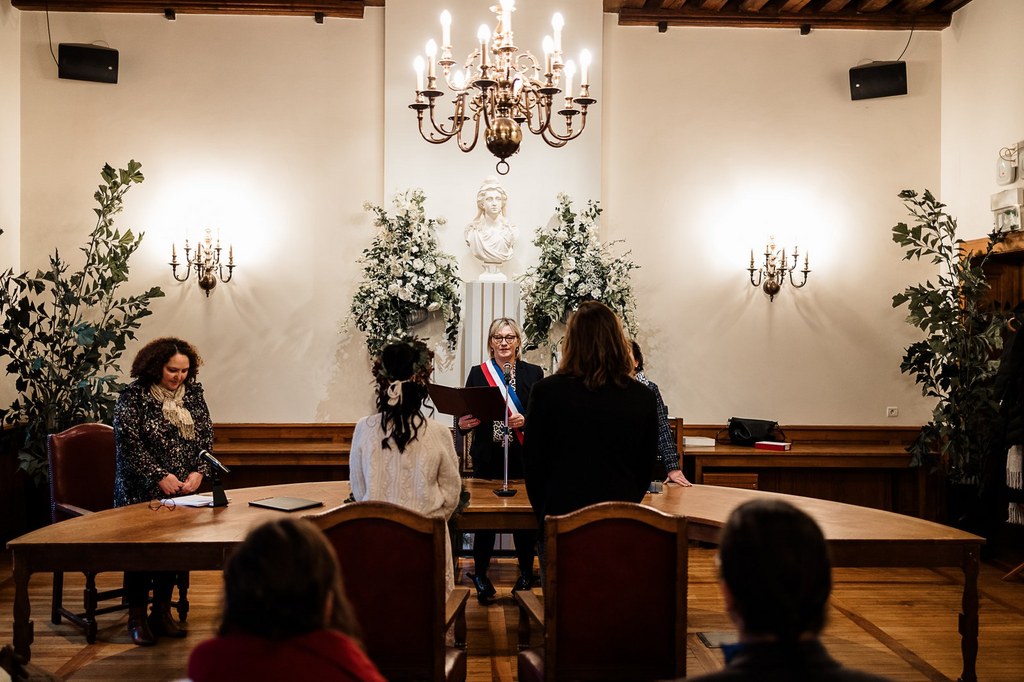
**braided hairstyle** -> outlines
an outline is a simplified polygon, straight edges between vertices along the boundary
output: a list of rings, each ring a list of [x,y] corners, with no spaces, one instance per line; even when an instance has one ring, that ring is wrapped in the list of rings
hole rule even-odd
[[[399,452],[404,452],[407,445],[417,437],[419,429],[426,420],[420,411],[428,394],[426,385],[432,372],[433,354],[422,341],[414,340],[391,344],[385,347],[374,363],[373,372],[376,381],[377,405],[381,418],[381,428],[385,435],[380,445],[389,450],[391,440],[397,445]]]

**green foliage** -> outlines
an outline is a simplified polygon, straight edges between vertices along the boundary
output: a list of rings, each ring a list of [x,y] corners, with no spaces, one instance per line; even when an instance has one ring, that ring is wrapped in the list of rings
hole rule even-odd
[[[595,300],[605,303],[620,316],[631,335],[636,335],[635,311],[636,306],[629,275],[630,271],[639,267],[629,259],[629,251],[619,256],[613,256],[610,246],[619,242],[604,244],[599,241],[597,221],[602,210],[597,202],[589,201],[586,208],[578,214],[573,210],[572,201],[566,194],[559,194],[555,217],[546,227],[538,228],[533,244],[540,249],[540,261],[521,278],[525,308],[524,332],[529,342],[539,345],[547,341],[552,324],[587,300]]]
[[[18,396],[7,409],[0,409],[0,420],[5,424],[25,424],[25,443],[19,456],[22,468],[38,481],[46,478],[46,436],[74,425],[94,421],[110,422],[117,395],[122,388],[118,363],[128,340],[134,339],[140,319],[150,314],[150,300],[165,295],[157,286],[138,296],[116,297],[115,292],[128,278],[128,260],[140,245],[143,235],[114,230],[113,217],[122,210],[124,196],[131,186],[144,180],[140,164],[132,160],[126,169],[115,169],[105,164],[101,172],[103,182],[95,193],[97,222],[84,248],[83,268],[73,271],[56,250],[49,259],[49,269],[15,275],[11,268],[0,274],[0,308],[4,317],[0,333],[0,358],[7,358],[6,372],[14,377]]]
[[[410,330],[409,318],[422,309],[443,315],[445,319],[445,335],[450,349],[455,349],[461,317],[461,280],[457,274],[457,262],[453,256],[441,251],[437,240],[436,226],[446,224],[443,219],[426,219],[424,206],[425,194],[420,188],[395,194],[393,203],[397,211],[392,217],[380,206],[367,203],[363,207],[375,215],[375,224],[380,230],[359,260],[363,267],[363,278],[358,287],[351,306],[351,316],[359,330],[365,333],[368,352],[374,357],[389,343],[416,338]]]
[[[1005,240],[1007,230],[998,228],[990,234],[985,251],[970,258],[962,251],[963,240],[956,238],[957,221],[945,212],[945,207],[926,189],[922,197],[910,189],[899,193],[914,220],[913,225],[901,223],[892,228],[893,241],[905,249],[904,260],[927,258],[938,267],[937,281],[909,286],[893,298],[893,307],[908,306],[907,322],[924,332],[925,338],[906,347],[900,370],[912,376],[925,397],[937,399],[931,417],[910,449],[915,465],[928,465],[942,470],[952,482],[977,484],[983,460],[998,437],[998,403],[994,395],[992,380],[998,365],[997,352],[1003,344],[1000,333],[1004,320],[998,310],[983,303],[989,287],[982,268],[996,245]]]

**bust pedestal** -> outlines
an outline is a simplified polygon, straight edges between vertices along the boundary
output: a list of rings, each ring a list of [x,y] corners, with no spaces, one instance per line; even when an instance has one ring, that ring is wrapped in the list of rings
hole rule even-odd
[[[491,263],[483,263],[485,269],[478,279],[479,282],[507,282],[508,280],[507,276],[498,269],[501,264]]]
[[[487,336],[491,322],[496,318],[505,317],[521,321],[520,286],[518,282],[508,281],[504,273],[496,272],[501,280],[485,280],[482,274],[479,281],[467,282],[464,311],[464,333],[462,345],[462,377],[468,376],[469,368],[482,362],[489,357]]]

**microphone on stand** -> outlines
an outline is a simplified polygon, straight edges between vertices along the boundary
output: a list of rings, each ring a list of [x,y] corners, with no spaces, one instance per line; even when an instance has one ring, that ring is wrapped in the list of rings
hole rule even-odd
[[[211,453],[205,449],[200,449],[198,454],[199,458],[209,464],[213,471],[211,478],[213,490],[212,491],[213,507],[224,507],[228,506],[228,501],[219,476],[220,473],[230,473],[230,470],[223,464]]]
[[[502,368],[506,387],[505,396],[505,410],[503,436],[504,459],[503,482],[502,488],[492,491],[497,495],[502,497],[513,496],[517,493],[517,489],[509,489],[508,484],[508,473],[510,429],[508,423],[508,393],[511,388],[511,378],[512,364],[505,362]]]

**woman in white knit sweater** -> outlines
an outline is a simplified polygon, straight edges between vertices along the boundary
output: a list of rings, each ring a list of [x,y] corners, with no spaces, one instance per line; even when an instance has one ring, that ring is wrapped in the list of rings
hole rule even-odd
[[[426,385],[432,370],[433,354],[421,341],[395,343],[384,348],[373,369],[376,381],[378,413],[363,418],[356,424],[350,455],[350,476],[353,496],[357,501],[374,500],[391,502],[411,509],[424,515],[448,519],[456,509],[461,491],[461,479],[451,433],[448,427],[423,415],[422,408],[427,395]],[[447,593],[454,587],[454,575],[451,552],[448,546],[446,572]]]

